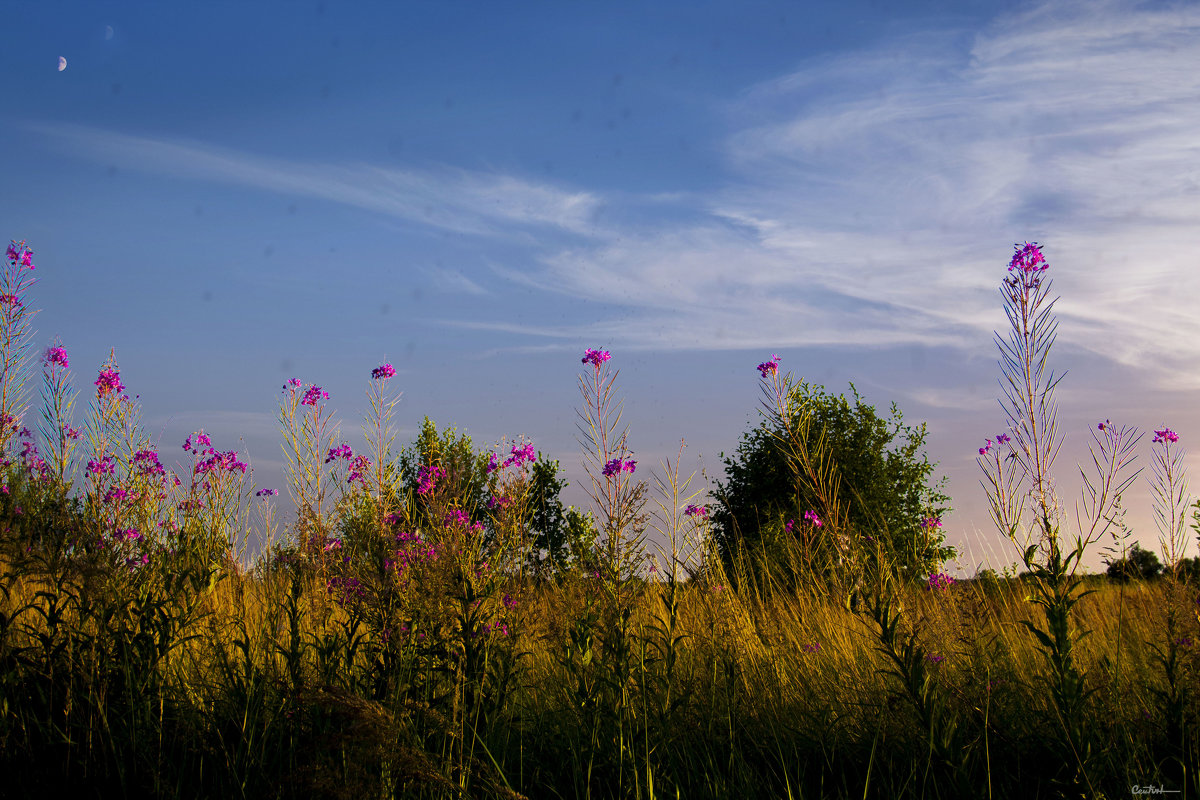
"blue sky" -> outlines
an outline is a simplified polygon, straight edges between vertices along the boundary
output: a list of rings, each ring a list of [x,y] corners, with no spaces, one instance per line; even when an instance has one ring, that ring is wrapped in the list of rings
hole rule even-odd
[[[575,422],[579,360],[585,347],[610,349],[619,368],[631,443],[644,470],[688,442],[686,465],[714,476],[758,411],[757,363],[777,351],[786,370],[841,392],[853,381],[868,400],[930,425],[929,453],[948,477],[956,511],[945,521],[948,540],[964,547],[964,567],[1015,557],[990,531],[974,455],[983,438],[1003,429],[993,333],[1005,325],[997,290],[1014,241],[1042,241],[1061,300],[1054,367],[1070,372],[1058,391],[1065,442],[1057,467],[1064,507],[1072,509],[1090,430],[1098,420],[1178,430],[1185,446],[1199,429],[1200,301],[1200,5],[1126,2],[876,2],[808,3],[454,3],[8,3],[0,67],[6,103],[0,114],[1,236],[27,240],[36,252],[40,338],[62,337],[82,389],[113,347],[127,388],[141,395],[147,427],[166,452],[201,427],[221,446],[248,449],[259,486],[279,486],[278,391],[291,376],[326,387],[354,445],[371,368],[388,360],[399,370],[401,440],[410,438],[423,416],[467,430],[480,446],[523,434],[565,465],[573,503],[583,502]],[[1128,494],[1129,519],[1145,545],[1156,541],[1144,480]]]

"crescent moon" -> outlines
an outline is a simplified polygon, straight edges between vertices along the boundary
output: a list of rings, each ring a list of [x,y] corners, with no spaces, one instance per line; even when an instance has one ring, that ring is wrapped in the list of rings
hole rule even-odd
[[[58,60],[58,71],[64,71],[67,66],[67,60],[63,57],[60,56]]]

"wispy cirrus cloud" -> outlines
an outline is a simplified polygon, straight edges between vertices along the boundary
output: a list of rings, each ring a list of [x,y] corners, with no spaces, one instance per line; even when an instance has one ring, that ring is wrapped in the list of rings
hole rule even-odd
[[[745,347],[852,343],[867,347],[918,342],[990,351],[992,331],[1004,325],[997,289],[1011,242],[1033,238],[1045,242],[1061,300],[1060,339],[1123,364],[1149,367],[1165,387],[1200,383],[1200,271],[1194,268],[1200,245],[1200,138],[1200,7],[1155,8],[1124,2],[1054,2],[996,20],[983,31],[938,30],[885,42],[875,50],[810,61],[791,73],[752,87],[729,105],[730,118],[745,123],[726,141],[727,182],[708,196],[679,198],[693,209],[688,223],[623,229],[620,234],[543,254],[526,279],[544,289],[639,308],[646,323],[625,323],[626,338],[666,347]]]
[[[562,190],[549,184],[525,180],[513,175],[445,167],[433,170],[398,169],[367,164],[296,161],[249,153],[186,140],[134,135],[89,127],[36,124],[29,127],[72,154],[152,173],[225,183],[336,202],[422,225],[464,234],[513,237],[518,232],[554,230],[577,236],[591,232],[599,198],[587,192]]]

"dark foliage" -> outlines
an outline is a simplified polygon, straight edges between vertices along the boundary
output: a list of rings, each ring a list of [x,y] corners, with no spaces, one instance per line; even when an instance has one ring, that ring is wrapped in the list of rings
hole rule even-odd
[[[946,479],[933,481],[934,468],[923,451],[927,433],[924,425],[907,425],[894,402],[888,419],[879,418],[874,407],[864,402],[851,384],[851,396],[829,394],[823,387],[801,383],[793,388],[793,408],[812,415],[812,448],[821,435],[841,478],[839,501],[854,534],[879,538],[889,549],[898,566],[914,575],[928,572],[953,555],[938,527],[922,527],[922,519],[939,518],[948,511],[949,497],[942,491]],[[733,456],[722,455],[726,470],[725,481],[718,483],[713,519],[717,543],[723,558],[730,561],[740,549],[762,547],[783,531],[787,520],[801,520],[805,511],[818,506],[810,490],[794,477],[776,431],[767,420],[745,432]]]

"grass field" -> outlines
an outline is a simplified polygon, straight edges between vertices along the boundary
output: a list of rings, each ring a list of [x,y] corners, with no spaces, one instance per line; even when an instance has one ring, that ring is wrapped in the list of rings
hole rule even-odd
[[[97,797],[961,798],[1120,797],[1177,791],[1182,799],[1200,793],[1200,593],[1183,557],[1190,501],[1173,430],[1155,431],[1151,473],[1166,572],[1158,579],[1123,581],[1081,574],[1080,562],[1092,547],[1128,554],[1119,498],[1133,477],[1134,430],[1100,423],[1077,531],[1066,528],[1049,470],[1057,447],[1052,377],[1042,373],[1055,328],[1038,246],[1018,247],[1002,290],[1013,330],[1001,348],[1011,430],[978,450],[994,518],[1023,563],[1023,574],[958,581],[935,569],[915,569],[878,520],[848,518],[838,467],[774,357],[760,365],[765,413],[792,477],[814,505],[776,523],[777,540],[719,551],[708,512],[670,461],[647,482],[637,477],[607,351],[586,350],[580,379],[582,448],[593,508],[567,511],[550,527],[533,497],[553,477],[529,441],[489,455],[427,424],[416,447],[394,452],[392,365],[372,369],[364,452],[340,440],[320,387],[294,380],[283,388],[279,416],[295,518],[276,520],[275,490],[258,489],[236,451],[220,452],[202,430],[188,436],[184,468],[165,468],[121,380],[114,355],[100,368],[87,417],[76,423],[68,353],[56,342],[42,354],[40,420],[29,430],[32,314],[20,299],[31,287],[32,253],[13,242],[0,285],[0,704],[0,797],[63,793]],[[936,554],[940,519],[907,520]],[[244,550],[252,534],[268,538],[260,553]]]

